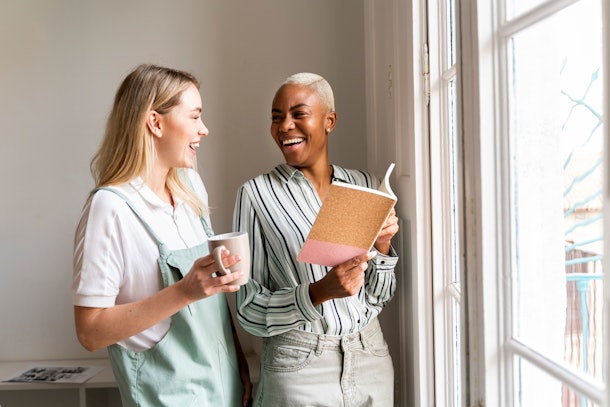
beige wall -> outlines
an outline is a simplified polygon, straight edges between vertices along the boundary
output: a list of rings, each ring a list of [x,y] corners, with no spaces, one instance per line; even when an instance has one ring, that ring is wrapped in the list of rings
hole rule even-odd
[[[0,8],[0,119],[0,172],[3,176],[0,209],[0,277],[0,361],[26,359],[74,358],[94,356],[81,349],[74,336],[70,288],[72,269],[72,236],[82,204],[92,184],[88,163],[98,145],[115,90],[125,74],[140,62],[152,62],[189,70],[201,78],[205,120],[211,134],[201,145],[198,168],[209,190],[215,228],[218,232],[229,230],[236,188],[246,179],[271,168],[282,159],[268,135],[271,99],[276,87],[287,75],[299,71],[314,71],[326,76],[336,91],[339,124],[331,142],[332,161],[350,167],[365,167],[365,133],[363,1],[347,0],[310,0],[302,3],[279,0],[240,1],[236,0],[178,0],[173,2],[153,0],[108,1],[48,0],[5,0]]]

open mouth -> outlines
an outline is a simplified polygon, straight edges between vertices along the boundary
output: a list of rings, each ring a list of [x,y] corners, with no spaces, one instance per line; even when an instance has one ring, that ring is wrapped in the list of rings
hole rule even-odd
[[[283,140],[282,143],[283,146],[291,146],[299,144],[303,142],[304,142],[304,138],[290,138],[292,139]]]
[[[196,151],[199,147],[199,142],[189,143],[189,148],[193,150],[194,151]]]

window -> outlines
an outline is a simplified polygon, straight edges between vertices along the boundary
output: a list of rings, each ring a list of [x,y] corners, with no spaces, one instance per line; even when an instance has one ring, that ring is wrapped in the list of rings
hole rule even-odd
[[[602,125],[602,116],[610,117],[608,74],[610,67],[602,62],[602,50],[610,50],[610,29],[602,36],[602,21],[610,22],[610,3],[604,0],[416,0],[365,0],[367,87],[367,120],[371,166],[396,153],[399,203],[403,264],[399,297],[400,355],[398,369],[407,405],[523,407],[536,406],[599,406],[604,396],[604,370],[610,362],[610,338],[603,336],[602,305],[610,300],[610,282],[604,282],[604,254],[610,251],[604,241],[610,234],[609,198],[608,153],[601,139],[609,139],[610,130]]]
[[[475,11],[470,3],[460,5],[461,43],[465,46],[458,50],[459,135],[464,151],[462,192],[463,203],[466,296],[463,315],[468,319],[465,341],[469,369],[465,370],[467,406],[484,400],[486,405],[511,406],[599,406],[604,398],[603,355],[603,277],[604,230],[603,223],[604,191],[604,160],[602,32],[602,0],[536,1],[517,0],[492,4],[482,0]]]

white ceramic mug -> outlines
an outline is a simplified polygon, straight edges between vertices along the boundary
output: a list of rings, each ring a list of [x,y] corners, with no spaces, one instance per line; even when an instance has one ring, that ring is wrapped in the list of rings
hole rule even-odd
[[[220,274],[228,274],[242,270],[244,275],[240,278],[230,284],[244,285],[248,282],[250,274],[250,254],[249,241],[247,232],[232,232],[216,235],[208,238],[208,244],[210,252],[212,253]],[[222,263],[222,249],[227,249],[231,254],[240,256],[242,260],[229,268],[224,267]]]

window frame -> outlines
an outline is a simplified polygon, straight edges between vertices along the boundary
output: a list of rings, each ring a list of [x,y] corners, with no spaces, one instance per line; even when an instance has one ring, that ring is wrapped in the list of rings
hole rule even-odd
[[[509,212],[507,190],[494,187],[498,182],[506,184],[509,168],[502,163],[502,154],[506,149],[505,124],[507,107],[499,96],[505,91],[502,46],[498,32],[503,18],[500,1],[477,0],[473,2],[456,2],[457,44],[458,131],[463,134],[461,202],[463,210],[461,225],[463,255],[462,276],[462,367],[464,406],[490,405],[508,407],[513,405],[512,361],[514,353],[526,353],[516,341],[508,345],[510,316],[502,306],[510,294],[510,288],[499,281],[501,273],[484,273],[485,270],[500,270],[511,245],[495,236],[508,236],[511,224],[501,216]],[[374,168],[378,161],[387,162],[387,151],[394,149],[397,163],[396,191],[399,196],[398,213],[401,220],[400,242],[401,258],[399,296],[401,318],[398,329],[401,340],[400,359],[394,361],[402,375],[400,379],[402,405],[441,406],[445,383],[432,350],[435,328],[432,321],[434,297],[432,274],[433,265],[431,208],[432,204],[430,157],[429,131],[432,126],[424,95],[423,45],[428,43],[427,0],[364,0],[368,166]],[[393,87],[393,112],[388,114],[375,96],[376,89],[387,88],[390,79]],[[605,241],[610,242],[610,175],[606,171],[604,231]],[[604,321],[610,327],[610,280],[605,278]],[[610,79],[610,46],[604,46],[604,77]],[[605,86],[604,117],[610,117],[610,86]],[[549,0],[541,6],[562,7],[576,0]],[[603,1],[603,20],[610,23],[610,3]],[[393,121],[394,133],[389,135],[382,132],[386,119]],[[383,64],[376,65],[380,55],[392,66],[391,78]],[[604,370],[608,371],[610,341],[606,341]],[[392,18],[376,19],[389,8],[393,11]],[[605,44],[610,44],[610,29],[606,23],[604,37]],[[605,160],[610,163],[610,142],[605,143]],[[604,126],[605,140],[610,141],[610,126]],[[610,243],[605,248],[605,257],[610,259]],[[610,401],[610,385],[604,391]],[[479,135],[496,134],[495,138]]]
[[[456,214],[461,212],[459,196],[454,203],[452,173],[454,164],[461,162],[460,152],[453,156],[453,144],[451,130],[452,117],[451,82],[457,80],[457,68],[449,59],[451,45],[448,41],[448,22],[450,18],[446,0],[428,1],[427,8],[427,15],[429,31],[424,64],[428,67],[428,85],[425,90],[429,93],[429,119],[430,164],[431,180],[437,180],[430,185],[431,195],[432,254],[434,339],[435,348],[434,357],[435,397],[437,405],[456,406],[453,400],[462,396],[454,392],[456,381],[460,380],[461,372],[454,372],[455,360],[463,357],[456,349],[452,330],[458,321],[454,320],[454,301],[461,308],[461,287],[456,289],[453,279],[453,259],[458,258],[458,270],[462,269],[461,253],[454,253],[454,241],[458,242],[457,248],[459,252],[462,240],[460,229],[453,231],[454,219],[452,215],[454,204],[457,204]],[[462,178],[461,168],[457,165],[457,177]]]
[[[602,39],[605,45],[603,48],[604,77],[606,82],[610,81],[610,5],[608,1],[602,1],[602,17],[604,24]],[[604,195],[604,242],[610,242],[610,171],[606,170],[604,184],[605,188]],[[604,281],[604,327],[610,327],[610,278],[606,277]],[[610,163],[610,123],[604,121],[604,138],[605,142],[604,153],[604,158],[606,163]],[[610,341],[606,340],[604,350],[604,373],[608,383],[610,374]],[[610,118],[610,87],[607,83],[604,89],[604,101],[603,112],[605,118]],[[610,385],[606,384],[605,400],[604,407],[610,406]],[[604,250],[604,259],[610,259],[610,244],[606,244]]]
[[[604,386],[591,378],[577,373],[563,365],[550,360],[511,336],[512,314],[510,278],[501,279],[501,275],[510,275],[510,253],[512,249],[509,199],[508,118],[507,92],[507,42],[511,35],[580,0],[562,0],[546,2],[505,24],[503,1],[492,2],[481,0],[476,2],[463,2],[458,9],[460,30],[458,60],[458,94],[460,98],[458,120],[463,137],[464,155],[464,215],[466,265],[463,277],[465,296],[464,318],[467,322],[464,353],[466,367],[464,375],[466,395],[465,405],[481,405],[514,406],[513,360],[515,356],[533,364],[550,376],[567,384],[591,400],[601,404],[604,398]],[[604,236],[608,240],[608,182],[606,182],[604,207],[606,211]],[[604,368],[607,372],[609,347],[606,343]],[[608,112],[608,86],[605,86],[605,112]],[[608,305],[608,279],[606,277],[604,295]],[[609,126],[604,126],[605,140],[609,139]],[[604,59],[606,79],[608,71],[608,55]],[[609,11],[607,1],[605,7],[606,22]],[[497,273],[484,273],[485,270],[497,270]],[[607,163],[609,155],[606,146],[605,158]],[[607,31],[603,40],[608,43]],[[608,257],[608,244],[604,251]],[[493,133],[494,137],[482,137]]]

